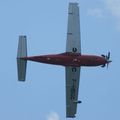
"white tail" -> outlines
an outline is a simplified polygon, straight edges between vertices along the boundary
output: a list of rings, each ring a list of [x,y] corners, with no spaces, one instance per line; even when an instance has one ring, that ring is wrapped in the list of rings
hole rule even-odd
[[[21,81],[25,81],[26,75],[27,60],[24,60],[21,58],[26,57],[27,57],[27,37],[22,35],[20,36],[19,37],[18,51],[17,54],[17,61],[18,75],[18,80]]]

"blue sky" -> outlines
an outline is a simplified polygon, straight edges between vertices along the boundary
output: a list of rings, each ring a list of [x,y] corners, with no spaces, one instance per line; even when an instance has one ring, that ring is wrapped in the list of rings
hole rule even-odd
[[[32,62],[28,62],[26,82],[22,83],[17,81],[17,73],[16,58],[18,43],[18,36],[22,34],[27,35],[28,41],[28,55],[36,55],[52,53],[57,53],[64,52],[65,50],[67,26],[67,18],[68,6],[69,0],[54,0],[47,1],[39,0],[0,0],[0,42],[1,40],[0,49],[1,58],[0,67],[0,119],[3,120],[60,120],[66,120],[65,115],[65,72],[64,67],[41,64]],[[119,95],[120,87],[119,62],[120,56],[119,52],[120,40],[120,0],[70,0],[74,2],[79,2],[80,10],[81,33],[82,53],[85,54],[98,54],[96,55],[106,54],[109,50],[111,53],[111,60],[114,61],[110,64],[108,69],[99,67],[93,68],[82,68],[81,73],[80,84],[79,97],[81,101],[82,99],[82,104],[78,105],[78,110],[76,119],[83,120],[89,119],[94,120],[114,120],[112,119],[119,120],[120,118],[120,93]]]

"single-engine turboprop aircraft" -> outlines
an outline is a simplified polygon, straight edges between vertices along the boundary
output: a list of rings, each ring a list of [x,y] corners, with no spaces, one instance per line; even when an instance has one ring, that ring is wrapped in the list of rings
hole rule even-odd
[[[99,66],[104,67],[110,63],[110,52],[108,52],[108,55],[103,55],[99,56],[93,55],[85,55],[81,54],[80,32],[79,10],[79,8],[78,3],[69,3],[68,16],[68,22],[67,37],[66,50],[64,53],[47,55],[35,56],[28,57],[27,54],[27,47],[26,36],[23,35],[19,36],[19,41],[17,58],[18,74],[18,80],[21,81],[25,81],[26,72],[27,60],[43,63],[51,64],[56,65],[61,65],[65,67],[66,79],[66,117],[71,118],[75,117],[75,116],[77,109],[77,104],[82,102],[78,100],[79,83],[80,71],[80,70],[82,66],[91,66],[89,67],[95,66]]]

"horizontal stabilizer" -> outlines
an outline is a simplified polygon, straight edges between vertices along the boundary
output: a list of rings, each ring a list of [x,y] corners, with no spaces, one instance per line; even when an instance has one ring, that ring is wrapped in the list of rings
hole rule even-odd
[[[25,81],[26,75],[26,74],[27,60],[22,59],[22,58],[27,57],[27,40],[26,36],[19,36],[18,52],[17,55],[17,62],[18,76],[18,80],[21,81]]]

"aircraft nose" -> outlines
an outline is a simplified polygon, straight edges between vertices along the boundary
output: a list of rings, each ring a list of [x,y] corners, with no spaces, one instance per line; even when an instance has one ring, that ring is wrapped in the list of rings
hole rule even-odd
[[[103,59],[103,65],[100,67],[105,67],[106,65],[108,69],[109,63],[113,62],[111,60]]]

